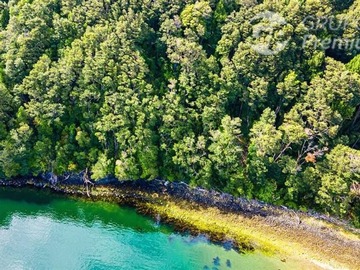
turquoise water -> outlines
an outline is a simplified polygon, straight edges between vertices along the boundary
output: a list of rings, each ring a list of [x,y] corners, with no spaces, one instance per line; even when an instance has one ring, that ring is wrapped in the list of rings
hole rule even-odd
[[[205,269],[266,269],[284,269],[284,264],[277,259],[254,254],[239,254],[233,250],[228,251],[223,247],[209,243],[205,237],[193,237],[179,234],[173,231],[170,227],[158,224],[153,220],[138,214],[132,209],[108,203],[76,201],[45,192],[31,190],[7,189],[0,189],[0,269],[118,269],[180,270]]]

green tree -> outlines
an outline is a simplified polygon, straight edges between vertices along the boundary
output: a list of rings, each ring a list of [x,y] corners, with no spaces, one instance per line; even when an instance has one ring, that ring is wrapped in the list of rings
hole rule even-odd
[[[251,185],[244,176],[245,153],[244,148],[244,142],[241,136],[241,128],[240,130],[241,120],[238,118],[231,118],[230,116],[226,116],[222,119],[220,128],[217,130],[211,131],[211,138],[210,136],[211,143],[209,146],[209,158],[212,162],[214,171],[213,180],[214,185],[231,193],[239,195],[247,195],[251,194]]]
[[[316,201],[318,202],[325,211],[339,215],[344,216],[349,214],[351,199],[350,192],[350,188],[352,184],[360,182],[360,151],[351,148],[343,145],[337,145],[326,157],[323,163],[319,164],[318,170],[321,180],[321,184]]]

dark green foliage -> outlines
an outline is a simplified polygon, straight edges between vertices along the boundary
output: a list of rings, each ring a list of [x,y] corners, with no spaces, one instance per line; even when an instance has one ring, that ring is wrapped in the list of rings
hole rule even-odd
[[[8,23],[10,18],[9,9],[6,3],[4,2],[0,2],[0,29],[3,28],[4,30]]]
[[[59,174],[70,171],[77,172],[89,168],[95,180],[111,174],[122,180],[162,178],[185,181],[189,183],[293,207],[313,208],[352,219],[359,224],[359,187],[360,111],[360,63],[357,48],[327,48],[315,45],[326,38],[360,39],[358,12],[360,1],[299,1],[295,0],[237,1],[228,0],[206,1],[124,1],[20,0],[16,1],[0,1],[0,177],[36,174],[49,171]],[[346,25],[336,29],[328,23],[321,27],[305,19],[310,17],[333,18],[335,22],[347,21]],[[253,46],[266,41],[268,53],[262,54]],[[285,22],[275,25],[269,11],[277,13]]]

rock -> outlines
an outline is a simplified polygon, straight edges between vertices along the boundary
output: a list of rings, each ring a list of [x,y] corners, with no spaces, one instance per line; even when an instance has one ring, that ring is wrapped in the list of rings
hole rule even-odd
[[[220,259],[217,255],[217,257],[213,258],[213,264],[216,266],[220,266]]]
[[[229,250],[233,249],[234,243],[232,240],[227,240],[229,241],[224,241],[223,244],[223,246],[226,251],[231,251]]]

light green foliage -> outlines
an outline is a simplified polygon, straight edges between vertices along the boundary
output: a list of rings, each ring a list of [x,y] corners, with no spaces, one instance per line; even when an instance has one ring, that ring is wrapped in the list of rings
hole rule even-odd
[[[212,170],[212,166],[211,162],[208,157],[208,153],[206,150],[206,140],[204,136],[200,136],[196,140],[193,135],[184,138],[182,141],[174,145],[175,156],[173,158],[173,162],[181,167],[182,172],[187,178],[192,179],[193,184],[199,184],[205,187],[211,187],[211,181],[215,180],[211,178]]]
[[[211,131],[211,138],[210,136],[211,143],[208,148],[210,152],[209,157],[213,164],[214,176],[219,181],[221,186],[223,186],[226,191],[237,194],[242,195],[250,194],[250,187],[245,178],[243,172],[245,162],[244,147],[240,129],[241,121],[239,118],[230,119],[232,118],[230,116],[226,116],[222,119],[220,128],[215,131]]]
[[[347,214],[349,210],[351,199],[350,194],[350,187],[352,184],[360,182],[360,151],[341,145],[337,145],[326,157],[323,163],[318,165],[318,171],[320,176],[321,186],[318,193],[317,202],[325,209],[329,212],[343,216]]]
[[[93,165],[91,169],[92,173],[92,178],[96,180],[103,178],[111,174],[112,170],[111,169],[111,165],[112,161],[108,159],[106,153],[105,155],[104,153],[99,155],[97,162]]]
[[[258,157],[270,156],[270,157],[279,152],[281,143],[282,136],[282,132],[278,131],[275,126],[275,122],[276,118],[275,113],[268,108],[262,114],[259,121],[255,123],[251,131],[251,139],[250,143],[254,148]]]
[[[52,16],[56,7],[56,1],[34,0],[36,1],[20,1],[16,4],[13,2],[9,4],[10,18],[5,33],[7,36],[5,43],[5,50],[4,61],[6,64],[6,75],[10,78],[10,82],[15,83],[19,83],[30,71],[32,67],[43,53],[51,47],[53,29],[52,28]]]
[[[195,32],[197,35],[201,37],[205,35],[206,31],[206,20],[208,20],[211,18],[212,10],[210,6],[210,3],[205,1],[199,1],[194,4],[190,4],[186,6],[182,12],[181,11],[180,17],[184,26]],[[192,35],[189,32],[188,35]]]
[[[284,79],[284,81],[279,83],[277,86],[277,93],[281,96],[283,97],[282,102],[283,102],[282,106],[288,106],[296,97],[300,96],[302,89],[302,88],[307,85],[302,85],[302,83],[299,79],[297,74],[293,71],[291,71]]]
[[[37,174],[48,171],[58,174],[90,170],[95,180],[111,175],[123,180],[160,178],[185,181],[195,186],[203,186],[293,207],[316,208],[358,220],[359,196],[351,190],[351,185],[358,182],[358,174],[349,160],[358,153],[360,146],[360,64],[357,48],[330,48],[326,50],[317,44],[327,38],[359,39],[359,1],[302,1],[292,0],[238,1],[234,0],[198,1],[159,1],[34,0],[4,1],[0,2],[0,177]],[[310,25],[306,18],[327,18],[333,15],[338,20],[350,23],[345,27],[333,30],[334,25]],[[262,43],[271,54],[263,55],[254,46]],[[268,10],[285,19],[280,24],[273,21]]]
[[[250,138],[249,151],[247,163],[248,169],[247,173],[249,178],[254,185],[257,194],[260,199],[267,201],[274,201],[277,187],[277,182],[272,178],[276,175],[272,168],[272,167],[283,154],[282,143],[282,139],[283,133],[275,128],[276,114],[268,108],[265,109],[260,118],[253,126],[250,133]]]
[[[347,65],[348,69],[352,71],[356,72],[360,74],[360,55],[358,55],[354,57]]]

